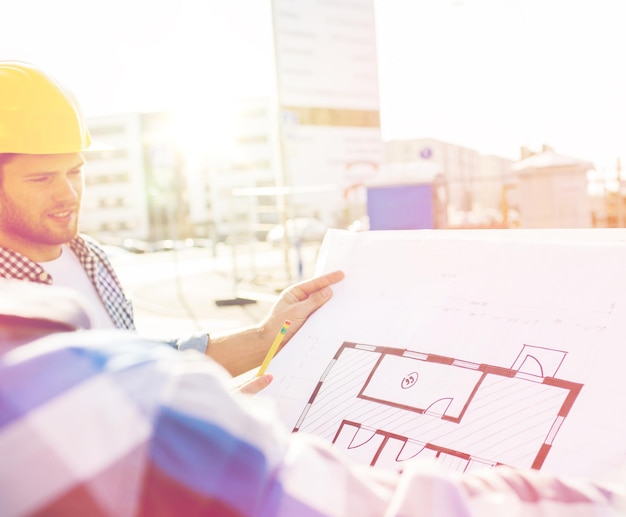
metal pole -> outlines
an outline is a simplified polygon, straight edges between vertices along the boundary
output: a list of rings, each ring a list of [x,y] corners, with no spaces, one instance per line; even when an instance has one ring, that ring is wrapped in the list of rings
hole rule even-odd
[[[276,86],[276,97],[277,101],[276,114],[278,154],[277,172],[275,175],[277,187],[285,187],[287,183],[285,164],[285,157],[283,141],[283,120],[282,105],[280,91],[280,80],[278,50],[275,20],[275,0],[271,0],[271,21],[274,56],[274,66]],[[276,198],[280,216],[280,222],[284,228],[283,243],[283,249],[284,261],[288,284],[291,283],[292,279],[290,255],[290,244],[287,225],[288,217],[287,192],[284,195],[280,195]]]

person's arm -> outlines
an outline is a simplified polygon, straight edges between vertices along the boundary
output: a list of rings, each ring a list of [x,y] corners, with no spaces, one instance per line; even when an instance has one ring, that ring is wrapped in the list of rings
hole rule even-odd
[[[291,325],[281,345],[281,349],[300,328],[305,322],[309,316],[328,301],[332,295],[331,285],[341,281],[344,277],[344,273],[339,270],[292,285],[283,291],[269,313],[258,325],[244,329],[240,331],[220,336],[211,335],[206,350],[206,354],[227,369],[234,376],[241,374],[261,364],[276,335],[285,321],[290,319]]]
[[[469,473],[442,471],[435,463],[426,463],[418,461],[409,461],[403,471],[392,502],[384,515],[397,515],[429,517],[494,517],[505,516],[528,517],[617,517],[626,515],[626,479],[619,479],[613,484],[593,482],[593,480],[553,475],[538,470],[520,469],[504,466],[483,469]]]

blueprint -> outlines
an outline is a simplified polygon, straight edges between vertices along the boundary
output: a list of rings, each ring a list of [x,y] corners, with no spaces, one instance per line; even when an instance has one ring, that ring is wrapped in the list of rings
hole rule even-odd
[[[549,453],[553,440],[582,388],[581,384],[573,383],[555,376],[565,356],[565,352],[524,346],[510,368],[472,363],[457,359],[405,350],[344,342],[305,408],[294,429],[318,434],[360,461],[387,468],[400,469],[404,461],[417,457],[435,459],[456,470],[467,471],[477,467],[507,464],[539,469]]]
[[[626,385],[624,381],[626,358],[626,248],[625,232],[557,231],[501,231],[491,232],[403,231],[354,233],[332,229],[326,236],[319,257],[318,272],[342,269],[347,277],[333,288],[333,299],[313,315],[269,366],[276,379],[261,395],[276,402],[281,419],[295,432],[308,432],[322,437],[343,453],[364,464],[399,470],[408,461],[421,458],[437,461],[446,469],[464,472],[504,465],[608,479],[622,471],[626,461]]]

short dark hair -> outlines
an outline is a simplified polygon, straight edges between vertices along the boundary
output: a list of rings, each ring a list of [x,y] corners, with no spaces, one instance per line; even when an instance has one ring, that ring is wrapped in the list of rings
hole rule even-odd
[[[3,169],[4,165],[13,159],[17,154],[15,153],[0,153],[0,182],[2,181],[3,177]]]
[[[16,156],[17,156],[17,153],[0,153],[0,168],[6,163],[7,163],[11,160]]]

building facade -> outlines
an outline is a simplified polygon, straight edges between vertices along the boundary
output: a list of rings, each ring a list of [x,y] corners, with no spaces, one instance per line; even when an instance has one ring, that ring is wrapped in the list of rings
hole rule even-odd
[[[93,139],[112,148],[105,150],[85,152],[85,190],[81,218],[81,231],[91,235],[104,242],[115,242],[126,237],[148,239],[150,232],[150,226],[146,185],[144,156],[142,146],[142,123],[140,114],[129,114],[92,118],[87,121]]]
[[[86,152],[85,180],[86,186],[81,217],[81,230],[104,242],[117,243],[127,237],[152,241],[193,237],[195,229],[190,213],[188,161],[172,137],[172,116],[168,113],[132,113],[88,118],[87,123],[93,139],[110,147],[104,150]]]

